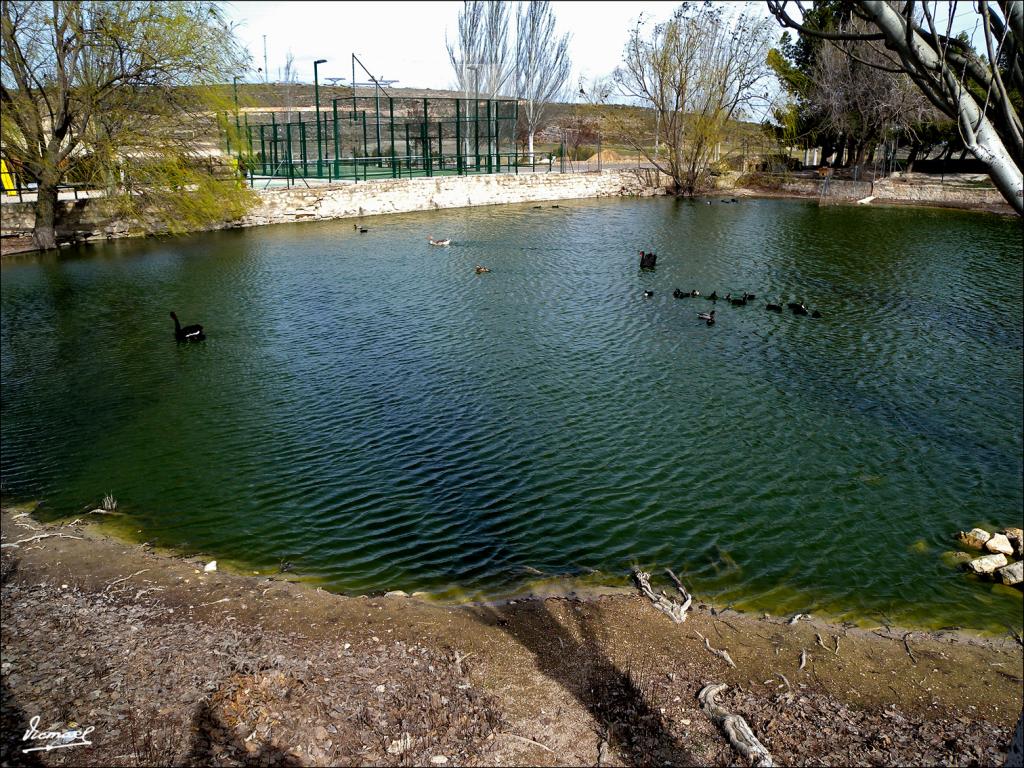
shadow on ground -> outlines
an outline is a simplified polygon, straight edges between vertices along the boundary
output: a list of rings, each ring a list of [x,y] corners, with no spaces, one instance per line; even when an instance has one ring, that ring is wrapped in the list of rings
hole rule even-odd
[[[600,742],[605,739],[612,750],[628,765],[696,765],[701,760],[684,746],[673,733],[652,698],[654,667],[642,658],[630,662],[627,669],[620,669],[601,648],[602,623],[599,610],[591,607],[584,611],[572,603],[564,603],[566,618],[563,622],[553,613],[546,600],[512,605],[478,606],[471,612],[483,624],[500,628],[532,654],[538,669],[572,695],[589,712],[596,724],[593,757],[597,759]]]

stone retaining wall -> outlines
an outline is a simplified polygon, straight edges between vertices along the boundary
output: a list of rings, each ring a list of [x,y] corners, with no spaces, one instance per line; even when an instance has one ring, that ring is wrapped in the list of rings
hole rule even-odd
[[[875,182],[865,181],[831,180],[829,187],[829,197],[839,201],[859,200],[872,195],[880,202],[890,201],[895,202],[994,207],[1005,206],[1009,210],[1009,206],[998,190],[991,188],[974,188],[953,184],[945,184],[897,179],[884,179]],[[819,180],[796,179],[782,184],[779,188],[781,192],[807,196],[819,196],[821,184]]]
[[[665,194],[663,183],[656,170],[628,169],[578,174],[542,174],[459,176],[384,180],[257,190],[261,202],[241,220],[223,223],[210,229],[236,228],[302,221],[321,220],[472,206],[584,198]],[[87,241],[130,236],[134,228],[127,222],[109,220],[95,200],[83,200],[59,202],[61,211],[58,232],[61,237]],[[2,229],[6,233],[31,231],[33,224],[33,203],[9,203],[2,206]]]
[[[653,169],[632,168],[589,173],[458,176],[347,182],[330,185],[257,190],[261,202],[242,219],[217,225],[210,229],[238,228],[290,222],[372,216],[382,214],[474,206],[584,198],[665,194],[665,178]],[[891,201],[1011,210],[997,190],[946,184],[886,179],[875,183],[833,180],[830,185],[830,198],[837,201],[852,201],[874,195],[879,202]],[[66,240],[91,241],[142,234],[127,221],[109,219],[95,199],[59,202],[61,213],[57,235]],[[2,229],[5,235],[31,231],[33,223],[33,203],[7,203],[2,206]],[[818,197],[821,182],[814,179],[792,179],[773,191],[804,197]]]

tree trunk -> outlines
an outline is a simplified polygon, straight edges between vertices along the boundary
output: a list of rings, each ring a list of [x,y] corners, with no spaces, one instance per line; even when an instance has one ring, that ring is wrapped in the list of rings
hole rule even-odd
[[[912,173],[914,164],[916,160],[922,145],[918,143],[913,143],[907,162],[906,169],[906,173]]]
[[[841,135],[837,142],[836,149],[835,148],[836,156],[832,167],[839,168],[845,167],[844,156],[846,155],[847,139],[845,135]]]
[[[926,93],[931,101],[948,115],[957,119],[966,148],[985,165],[994,184],[1019,215],[1024,215],[1024,177],[1019,160],[1007,149],[995,128],[968,88],[961,84],[955,89],[947,88],[947,93]],[[861,6],[885,36],[887,46],[898,53],[901,58],[923,71],[938,73],[937,78],[948,78],[956,82],[957,76],[935,50],[916,33],[907,34],[906,23],[897,10],[881,0],[861,0]]]
[[[528,157],[531,164],[534,162],[534,132],[531,130],[528,135]]]
[[[856,145],[854,156],[854,165],[858,167],[863,166],[866,146],[866,142],[860,140]]]
[[[55,227],[58,198],[58,192],[56,184],[51,182],[40,181],[37,192],[37,202],[35,208],[35,217],[33,233],[33,243],[40,250],[51,250],[57,248]]]

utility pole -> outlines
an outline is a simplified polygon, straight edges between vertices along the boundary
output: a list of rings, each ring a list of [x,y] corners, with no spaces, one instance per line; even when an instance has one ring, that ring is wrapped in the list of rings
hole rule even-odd
[[[263,35],[264,62],[264,66],[265,84],[269,82],[269,70],[268,66],[267,43],[267,35]]]

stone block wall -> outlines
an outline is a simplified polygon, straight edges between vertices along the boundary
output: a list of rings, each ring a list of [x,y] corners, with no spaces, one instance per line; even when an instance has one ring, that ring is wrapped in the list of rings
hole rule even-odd
[[[501,204],[615,196],[665,194],[657,174],[631,170],[581,174],[543,174],[458,176],[353,182],[323,187],[266,190],[261,192],[261,204],[241,220],[228,226],[251,226],[299,221],[371,216],[382,214]]]
[[[235,228],[314,220],[322,220],[483,205],[615,196],[647,196],[665,193],[662,179],[656,171],[644,168],[577,174],[543,174],[460,176],[381,180],[258,190],[260,203],[240,220],[222,223],[211,229]],[[63,237],[87,241],[129,236],[135,228],[127,222],[110,220],[95,200],[61,201],[58,234]],[[33,203],[5,203],[2,208],[2,230],[6,233],[30,232],[33,225]]]

